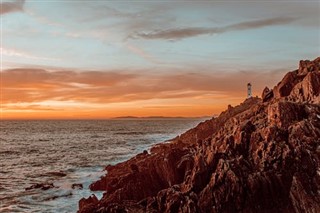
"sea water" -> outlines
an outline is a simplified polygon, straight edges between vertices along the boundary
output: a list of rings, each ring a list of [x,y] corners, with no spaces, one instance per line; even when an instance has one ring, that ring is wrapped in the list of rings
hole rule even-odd
[[[88,189],[89,185],[105,173],[104,169],[106,165],[124,161],[157,143],[171,139],[199,123],[199,119],[154,120],[150,119],[124,120],[82,120],[18,121],[0,121],[0,212],[72,212],[76,212],[78,208],[78,201],[83,197],[87,197],[94,193],[100,199],[103,192],[93,192]],[[24,190],[36,183],[53,183],[54,187],[47,190],[38,189]],[[84,189],[72,188],[72,184],[82,184]]]

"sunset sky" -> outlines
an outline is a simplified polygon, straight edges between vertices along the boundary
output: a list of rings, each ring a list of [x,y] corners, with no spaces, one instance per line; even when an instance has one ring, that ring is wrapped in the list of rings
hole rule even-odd
[[[218,114],[226,108],[228,104],[235,105],[246,99],[246,83],[251,82],[253,86],[253,95],[259,95],[265,86],[273,87],[287,71],[296,69],[300,59],[313,59],[320,56],[320,1],[280,1],[195,1],[121,1],[85,1],[25,0],[7,1],[1,0],[1,119],[90,119],[128,116],[201,116]]]

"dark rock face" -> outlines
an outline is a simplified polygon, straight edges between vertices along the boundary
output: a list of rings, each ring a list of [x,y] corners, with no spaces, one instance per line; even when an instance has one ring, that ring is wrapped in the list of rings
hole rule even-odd
[[[56,187],[52,184],[54,183],[35,183],[37,184],[33,184],[33,185],[24,189],[27,191],[35,189],[47,190]]]
[[[265,102],[271,99],[272,97],[273,99],[274,94],[273,96],[273,91],[271,90],[267,87],[266,86],[262,93],[262,101]]]
[[[320,57],[314,61],[301,61],[298,70],[288,73],[280,83],[272,90],[264,91],[264,101],[258,98],[250,98],[238,106],[229,108],[218,117],[202,123],[176,138],[170,143],[160,144],[152,148],[150,154],[145,152],[125,162],[112,166],[107,166],[107,175],[91,185],[91,190],[106,190],[102,199],[98,201],[97,197],[83,198],[79,203],[79,212],[201,212],[311,212],[320,212],[320,103],[319,99],[320,81]],[[273,97],[266,95],[273,91]]]
[[[299,69],[288,73],[284,78],[273,90],[276,98],[281,98],[286,97],[286,100],[297,102],[320,103],[320,86],[319,88],[320,80],[320,57],[319,57],[313,61],[305,60],[307,61],[300,61]]]
[[[71,188],[74,189],[83,189],[83,184],[79,183],[75,183],[73,184],[72,184]]]
[[[94,195],[90,196],[90,197],[86,199],[87,198],[82,198],[79,202],[79,209],[83,212],[89,212],[92,210],[90,209],[95,209],[97,204],[98,204],[99,201],[98,200],[96,196]]]

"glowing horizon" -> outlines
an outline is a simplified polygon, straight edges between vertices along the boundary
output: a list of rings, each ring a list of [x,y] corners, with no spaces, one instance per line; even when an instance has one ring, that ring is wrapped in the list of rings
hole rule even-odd
[[[320,1],[249,1],[240,1],[210,2],[206,1],[136,2],[132,4],[122,1],[66,1],[39,2],[32,0],[1,1],[1,65],[0,76],[1,104],[0,109],[1,119],[105,119],[124,116],[149,117],[147,116],[182,117],[197,117],[215,115],[226,109],[229,104],[236,105],[246,99],[246,86],[249,81],[253,84],[253,96],[259,96],[265,86],[272,87],[281,80],[284,73],[296,69],[300,59],[313,59],[320,55],[320,26]]]

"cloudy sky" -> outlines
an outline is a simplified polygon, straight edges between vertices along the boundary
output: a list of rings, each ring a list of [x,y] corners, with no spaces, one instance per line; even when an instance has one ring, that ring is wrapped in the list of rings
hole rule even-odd
[[[273,1],[204,1],[198,0],[150,1],[95,1],[71,0],[67,1],[45,0],[19,0],[11,1],[1,0],[1,118],[105,118],[130,115],[137,116],[198,116],[218,114],[229,104],[236,105],[246,98],[246,83],[252,82],[255,95],[259,95],[265,86],[273,87],[287,71],[295,69],[300,59],[313,59],[320,55],[320,1],[297,0]]]

